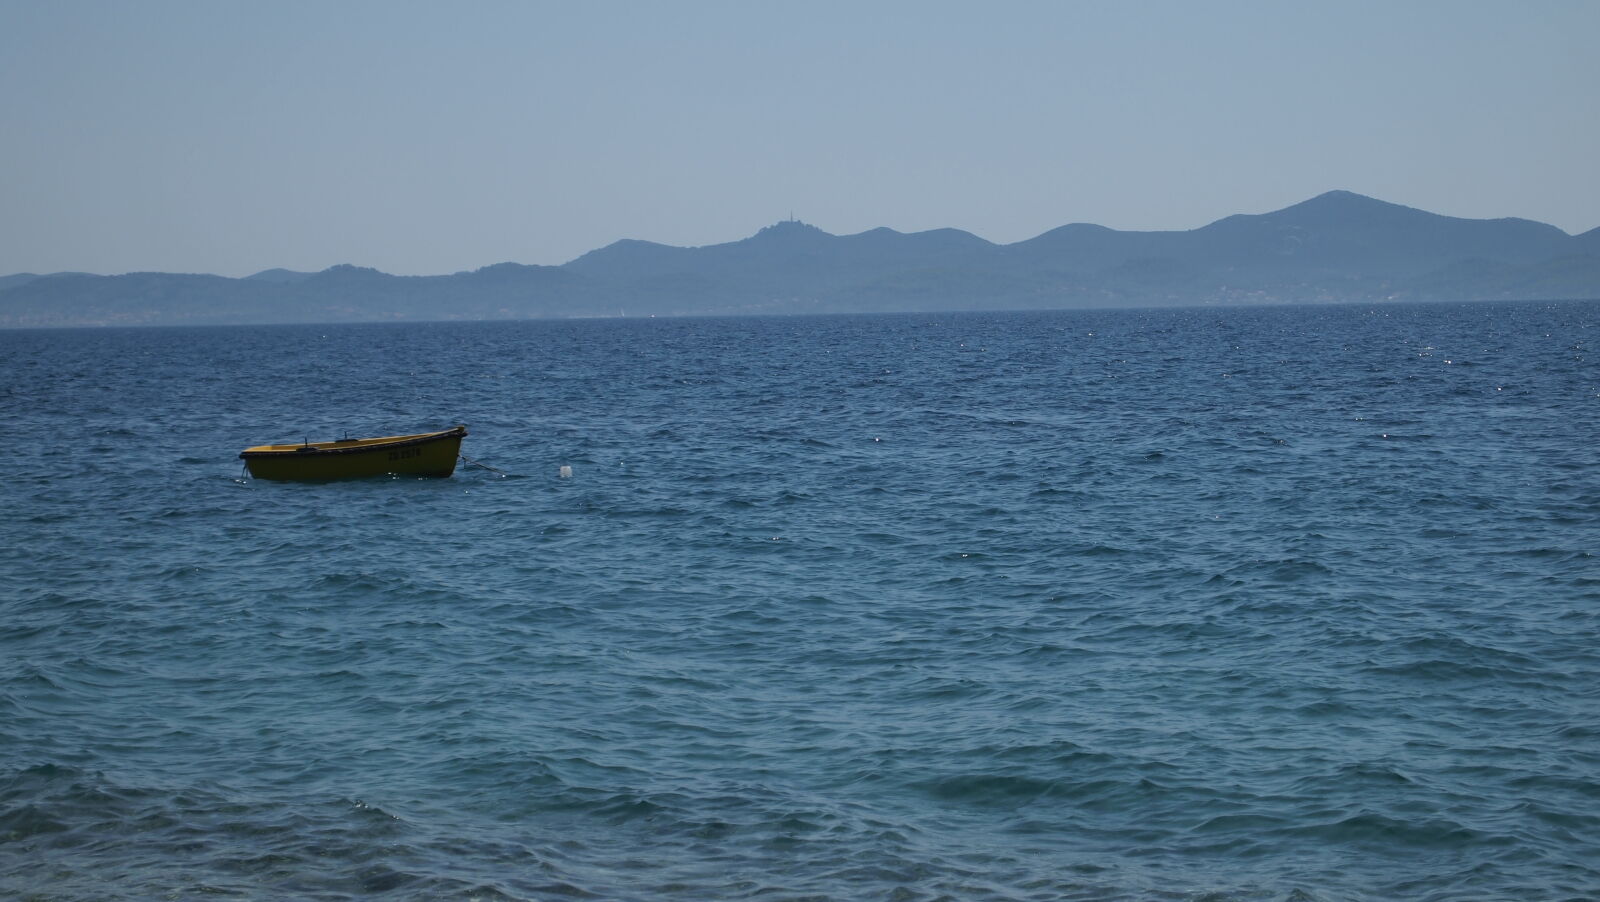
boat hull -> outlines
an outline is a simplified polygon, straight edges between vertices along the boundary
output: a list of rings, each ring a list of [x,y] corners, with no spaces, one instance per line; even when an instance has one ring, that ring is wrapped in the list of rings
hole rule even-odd
[[[253,478],[268,480],[291,481],[323,481],[393,475],[442,478],[453,475],[462,438],[467,434],[464,425],[440,432],[290,445],[265,445],[245,449],[240,455]]]

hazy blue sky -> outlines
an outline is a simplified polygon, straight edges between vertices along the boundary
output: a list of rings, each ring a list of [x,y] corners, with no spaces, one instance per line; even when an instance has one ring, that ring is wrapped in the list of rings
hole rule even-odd
[[[1600,1],[1504,2],[785,2],[216,2],[0,0],[0,272],[163,270],[243,275],[274,266],[313,271],[343,261],[403,274],[451,272],[503,261],[556,264],[625,236],[687,246],[736,240],[791,214],[839,235],[883,225],[903,231],[955,226],[1005,244],[1078,220],[1124,229],[1190,229],[1234,212],[1268,212],[1336,187],[1464,218],[1524,216],[1579,233],[1600,223]]]

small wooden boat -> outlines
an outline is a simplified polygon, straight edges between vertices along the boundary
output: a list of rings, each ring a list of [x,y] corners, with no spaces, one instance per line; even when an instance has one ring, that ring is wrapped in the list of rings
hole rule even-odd
[[[240,455],[253,478],[269,480],[318,481],[376,476],[390,474],[429,477],[447,477],[453,474],[462,438],[467,434],[466,426],[457,426],[450,429],[431,433],[358,439],[348,438],[327,442],[254,446],[243,450]]]

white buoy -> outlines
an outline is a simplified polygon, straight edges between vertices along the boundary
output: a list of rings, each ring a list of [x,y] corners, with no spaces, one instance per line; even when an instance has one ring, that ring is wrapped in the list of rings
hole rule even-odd
[[[564,465],[559,468],[559,477],[564,479],[572,477],[572,467],[570,466]]]

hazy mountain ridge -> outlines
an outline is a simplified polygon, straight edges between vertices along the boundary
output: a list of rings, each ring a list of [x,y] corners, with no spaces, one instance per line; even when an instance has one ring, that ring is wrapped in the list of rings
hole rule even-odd
[[[274,268],[259,272],[244,278],[251,280],[264,281],[278,283],[298,283],[314,275],[316,273],[295,271],[282,268]]]
[[[397,276],[345,263],[314,274],[273,268],[243,279],[166,273],[18,275],[0,277],[0,326],[154,325],[756,313],[862,312],[1199,304],[1600,298],[1600,228],[1573,237],[1553,226],[1524,219],[1471,220],[1445,216],[1336,190],[1268,214],[1237,214],[1188,231],[1120,231],[1085,223],[1069,224],[1016,244],[998,245],[954,228],[904,234],[884,227],[842,237],[790,219],[737,241],[693,248],[628,239],[591,251],[559,267],[502,263],[448,275]]]

